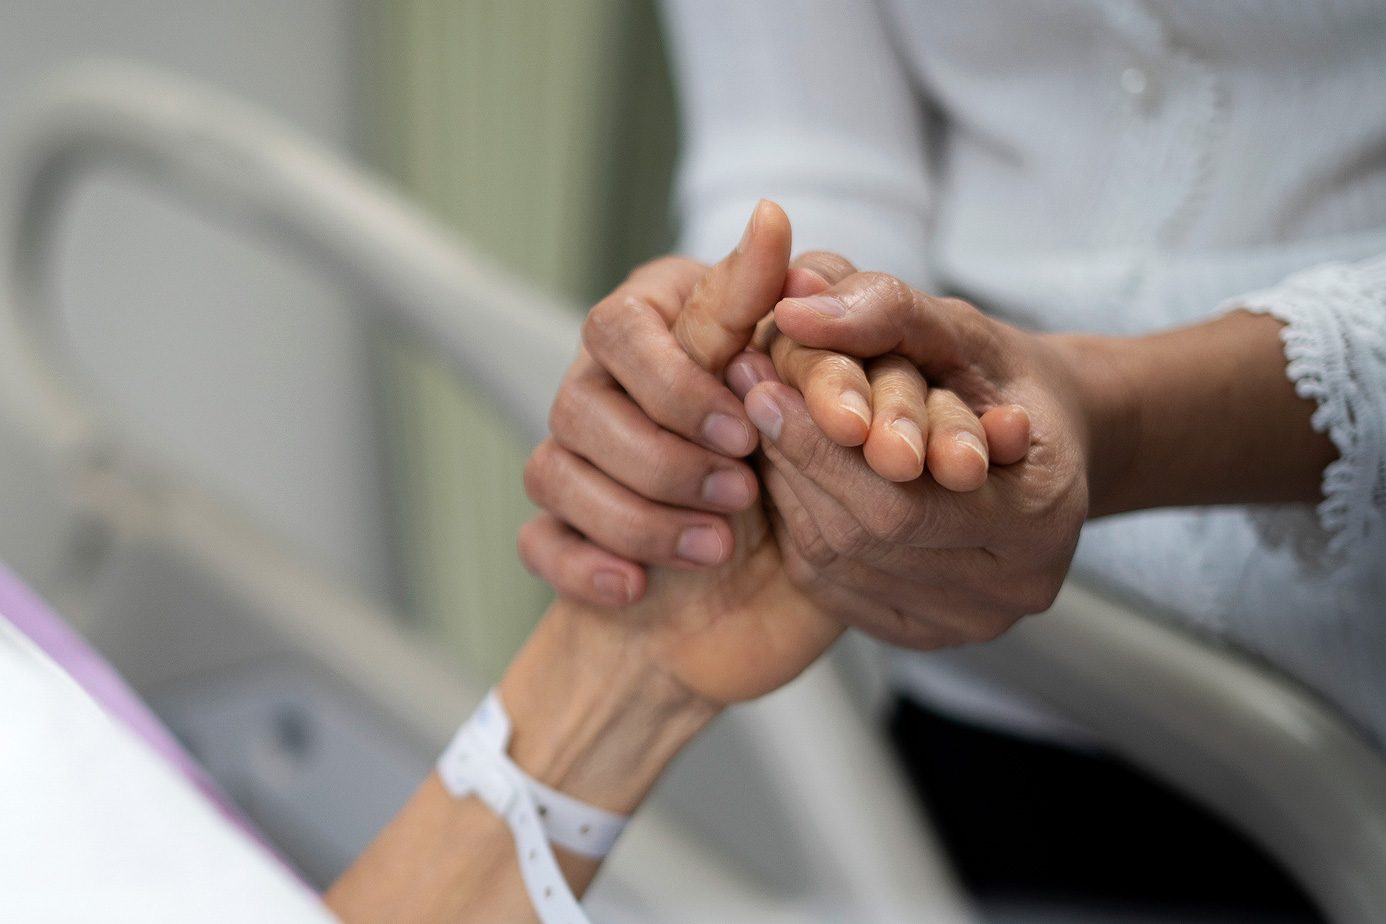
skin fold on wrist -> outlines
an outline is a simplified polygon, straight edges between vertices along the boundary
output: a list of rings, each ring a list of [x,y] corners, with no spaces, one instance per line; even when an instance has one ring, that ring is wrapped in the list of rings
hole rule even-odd
[[[694,695],[650,658],[639,626],[621,614],[592,609],[561,599],[553,605],[499,684],[500,696],[515,725],[509,756],[534,779],[605,810],[626,814],[634,810],[675,755],[720,712],[720,706]]]

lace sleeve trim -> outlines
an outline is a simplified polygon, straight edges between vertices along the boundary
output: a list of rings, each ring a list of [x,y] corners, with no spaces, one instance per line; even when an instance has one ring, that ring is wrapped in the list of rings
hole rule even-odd
[[[1316,432],[1327,432],[1340,455],[1323,470],[1323,500],[1317,505],[1317,523],[1305,505],[1285,505],[1260,509],[1255,516],[1269,545],[1291,545],[1303,561],[1332,568],[1381,542],[1386,511],[1386,257],[1360,264],[1328,263],[1294,274],[1277,286],[1229,300],[1222,307],[1226,310],[1240,308],[1268,314],[1286,323],[1281,333],[1289,376],[1299,395],[1318,402],[1311,421]]]

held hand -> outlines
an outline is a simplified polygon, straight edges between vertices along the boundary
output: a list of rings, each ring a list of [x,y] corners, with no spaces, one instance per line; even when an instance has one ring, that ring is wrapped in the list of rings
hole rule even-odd
[[[993,407],[979,417],[954,391],[946,387],[931,387],[914,363],[896,354],[859,359],[851,354],[808,346],[783,335],[769,318],[751,350],[733,362],[726,377],[741,397],[757,382],[779,380],[802,393],[811,416],[824,434],[841,447],[861,446],[867,466],[883,477],[898,482],[912,481],[926,472],[937,484],[953,491],[973,491],[985,482],[990,465],[1010,465],[1023,458],[1030,444],[1028,413],[1018,406]],[[814,252],[802,255],[795,264],[805,275],[788,298],[810,297],[857,272],[850,262],[834,253]]]
[[[711,270],[684,258],[664,258],[637,269],[625,283],[592,310],[583,329],[583,349],[564,380],[550,414],[551,437],[537,448],[525,470],[526,489],[534,503],[580,532],[586,541],[555,545],[552,531],[529,526],[520,534],[520,554],[527,566],[566,596],[598,606],[626,605],[643,597],[646,587],[645,563],[680,569],[714,566],[729,560],[735,544],[726,514],[748,509],[758,500],[758,482],[752,469],[739,459],[754,450],[757,438],[741,403],[721,381],[723,366],[749,342],[755,324],[769,312],[784,290],[789,243],[788,221],[774,204],[761,203],[737,249]]]
[[[934,387],[948,389],[987,422],[1017,405],[1028,409],[1029,450],[1014,464],[994,469],[983,485],[970,493],[950,492],[928,478],[897,484],[879,479],[860,456],[823,436],[797,392],[773,381],[755,384],[746,396],[746,407],[764,436],[763,482],[773,502],[773,523],[791,579],[821,605],[839,617],[893,643],[923,649],[993,638],[1026,614],[1047,610],[1061,585],[1088,510],[1088,467],[1094,432],[1065,341],[1027,334],[986,317],[962,301],[931,298],[886,275],[865,273],[848,276],[820,296],[782,300],[774,311],[779,331],[805,347],[860,356],[900,355],[910,360]]]
[[[589,616],[605,621],[645,658],[698,697],[719,706],[756,697],[784,685],[823,652],[844,627],[809,602],[788,580],[761,504],[757,503],[729,518],[728,552],[721,564],[709,569],[652,568],[648,593],[640,604],[618,611],[590,611]],[[696,372],[718,371],[749,342],[756,325],[782,291],[788,270],[789,227],[782,211],[767,202],[759,207],[743,247],[703,278],[667,331],[684,356],[696,357]],[[520,543],[530,561],[564,561],[582,554],[585,538],[557,518],[546,514],[528,525]],[[533,493],[548,497],[542,484]],[[668,373],[650,370],[651,379]]]
[[[784,213],[771,203],[760,203],[738,248],[711,270],[682,258],[665,258],[642,267],[592,311],[584,328],[584,347],[564,381],[550,415],[552,436],[534,452],[524,474],[530,498],[571,530],[533,522],[522,531],[518,547],[525,565],[569,598],[595,606],[621,606],[641,599],[646,591],[646,563],[690,570],[722,564],[733,553],[734,541],[727,515],[753,505],[760,489],[754,473],[740,458],[755,446],[755,435],[739,399],[721,382],[721,369],[750,342],[753,329],[781,296],[811,295],[855,271],[845,259],[829,253],[806,253],[785,271],[790,232]],[[972,490],[987,471],[978,443],[997,465],[1015,461],[1029,444],[1024,414],[977,419],[947,389],[928,390],[914,367],[893,356],[862,363],[850,357],[804,347],[776,334],[773,324],[761,324],[758,352],[743,353],[726,373],[744,391],[756,381],[776,378],[768,350],[785,378],[807,395],[816,420],[841,446],[863,446],[868,463],[885,477],[904,481],[919,476],[926,458],[933,476],[952,489]],[[970,447],[954,441],[964,431],[972,437]]]

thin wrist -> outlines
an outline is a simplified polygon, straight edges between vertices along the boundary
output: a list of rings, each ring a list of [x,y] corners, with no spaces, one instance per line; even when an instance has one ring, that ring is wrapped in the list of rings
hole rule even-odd
[[[1123,496],[1141,441],[1142,415],[1130,368],[1131,354],[1135,343],[1132,339],[1080,334],[1055,334],[1045,336],[1058,352],[1073,377],[1084,442],[1089,492],[1089,518],[1098,517],[1128,509],[1130,504]]]
[[[623,622],[621,615],[597,611],[560,599],[550,609],[499,684],[500,694],[515,726],[509,755],[534,779],[584,801],[614,812],[628,813],[636,807],[674,756],[719,713],[719,707],[694,695],[647,657],[642,635]]]

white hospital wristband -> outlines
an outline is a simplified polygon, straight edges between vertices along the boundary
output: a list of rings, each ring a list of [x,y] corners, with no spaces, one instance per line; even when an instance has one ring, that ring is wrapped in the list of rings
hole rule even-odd
[[[550,841],[574,853],[593,859],[602,859],[610,852],[628,822],[628,818],[590,805],[532,779],[526,774],[526,779],[543,825]],[[472,725],[503,753],[507,752],[511,733],[511,722],[496,692],[491,690],[468,722]]]
[[[493,690],[463,725],[438,760],[437,770],[445,788],[457,798],[475,795],[506,823],[515,841],[520,868],[530,899],[543,924],[586,924],[587,919],[557,865],[549,839],[586,856],[600,858],[610,850],[627,819],[578,801],[530,779],[507,755],[512,723]]]

